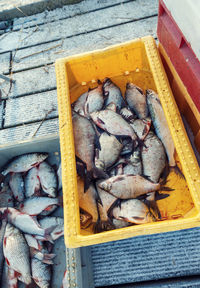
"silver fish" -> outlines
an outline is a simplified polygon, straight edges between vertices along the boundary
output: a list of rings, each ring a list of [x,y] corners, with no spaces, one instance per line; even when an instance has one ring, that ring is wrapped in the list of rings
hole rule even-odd
[[[3,276],[2,275],[1,286],[3,288],[16,288],[20,287],[18,285],[18,279],[19,273],[10,268],[7,264],[6,261],[4,261]]]
[[[46,217],[40,220],[39,221],[40,226],[44,229],[46,229],[55,226],[55,230],[54,228],[50,234],[52,239],[52,240],[56,240],[62,236],[64,235],[64,219],[60,217]]]
[[[58,207],[57,205],[51,205],[53,206],[49,206],[47,210],[43,210],[40,214],[40,216],[47,216],[53,213]]]
[[[143,174],[147,176],[152,182],[156,183],[159,181],[161,173],[162,173],[166,165],[166,157],[165,150],[162,143],[159,139],[153,132],[149,132],[149,133],[144,141],[144,146],[142,147],[142,151],[141,155],[142,155],[143,170]]]
[[[144,119],[137,119],[132,123],[130,123],[131,126],[137,135],[139,139],[143,141],[148,134],[150,130],[151,126],[151,119],[148,117]]]
[[[141,118],[146,118],[148,115],[148,107],[146,101],[146,96],[141,89],[132,83],[127,83],[126,88],[125,97],[128,104],[131,110],[136,114],[138,118],[143,119]]]
[[[105,103],[106,106],[110,104],[111,102],[115,104],[118,110],[120,110],[124,104],[124,100],[122,96],[121,90],[110,80],[112,79],[106,78],[105,78],[103,82],[103,87],[104,95],[107,96],[107,100],[106,98]]]
[[[9,182],[10,187],[13,193],[14,197],[17,201],[22,202],[24,199],[25,188],[24,187],[24,181],[22,176],[21,173],[11,173],[11,176]]]
[[[99,139],[101,150],[96,150],[95,164],[97,168],[101,169],[105,171],[106,169],[114,164],[118,158],[123,146],[116,138],[116,137],[112,135],[108,135],[105,131],[104,133],[102,133]]]
[[[169,162],[169,166],[174,167],[176,166],[176,162],[174,156],[175,151],[175,147],[173,141],[164,112],[158,96],[153,90],[148,90],[146,91],[147,97],[147,101],[152,121],[157,135],[162,142],[165,148],[168,158]]]
[[[35,168],[30,169],[27,174],[25,178],[25,194],[26,198],[28,198],[34,195],[37,196],[39,196],[40,192],[40,180],[38,174],[38,167],[33,167]]]
[[[46,162],[43,162],[39,165],[38,170],[38,174],[43,191],[51,197],[56,197],[57,191],[57,186],[58,186],[56,173],[55,172],[53,168]]]
[[[60,162],[57,172],[58,182],[58,190],[62,189],[62,167]]]
[[[93,112],[98,111],[102,109],[104,103],[104,99],[102,87],[102,83],[100,81],[97,87],[93,89],[89,89],[88,92],[86,99],[85,105],[84,110],[85,108],[85,115],[88,115]]]
[[[125,107],[120,110],[120,114],[124,119],[130,123],[133,123],[135,118],[137,117],[133,112],[126,107]]]
[[[28,285],[32,282],[31,277],[29,248],[24,238],[22,233],[16,228],[10,224],[8,223],[6,227],[6,229],[3,244],[3,249],[5,258],[8,266],[12,269],[19,273],[23,282]]]
[[[110,178],[99,183],[99,187],[104,190],[108,192],[114,196],[121,199],[126,199],[135,198],[139,196],[150,192],[159,190],[162,186],[158,183],[153,183],[139,175],[118,175]]]
[[[27,153],[29,154],[24,154],[16,157],[11,163],[7,164],[7,165],[2,172],[2,173],[4,176],[11,172],[16,173],[26,172],[32,168],[39,165],[42,162],[48,157],[48,154],[46,153]]]
[[[114,228],[111,221],[108,216],[109,209],[110,209],[113,204],[113,203],[117,201],[117,198],[106,192],[102,189],[100,188],[100,184],[102,181],[103,180],[99,180],[98,182],[97,180],[97,188],[99,196],[101,200],[101,205],[99,202],[98,204],[98,208],[100,219],[97,224],[96,227],[96,231],[98,232],[110,230]]]
[[[32,257],[31,264],[32,272],[32,276],[36,284],[41,288],[50,288],[51,273],[50,266],[46,264],[41,262],[40,260],[33,258]]]
[[[73,123],[73,130],[74,134],[75,148],[76,156],[80,159],[86,164],[88,172],[89,171],[93,170],[94,164],[93,160],[94,158],[95,135],[95,132],[93,127],[90,121],[84,117],[81,116],[77,114],[73,113],[72,119]]]
[[[9,223],[10,223],[16,227],[23,232],[26,233],[34,235],[38,235],[46,237],[47,241],[50,237],[48,236],[52,229],[48,230],[50,229],[44,230],[46,229],[41,228],[39,224],[35,218],[30,216],[30,215],[22,213],[14,208],[10,207],[8,208],[0,208],[0,211],[3,215],[3,217],[6,217]]]
[[[113,217],[119,220],[123,220],[131,223],[138,224],[143,224],[153,222],[154,220],[147,207],[144,203],[137,199],[128,199],[130,200],[125,200],[121,201],[120,205],[116,207],[114,207],[112,213]]]
[[[113,111],[109,110],[102,110],[100,111],[91,113],[91,115],[90,115],[95,124],[104,130],[113,135],[124,136],[129,136],[134,142],[137,140],[137,136],[131,126],[123,119],[121,115],[118,114]]]
[[[18,208],[21,212],[33,216],[39,215],[41,212],[45,210],[47,211],[52,208],[51,207],[56,205],[56,206],[60,205],[60,198],[41,197],[32,197],[34,198],[30,198],[26,199],[22,204],[21,202]]]
[[[83,116],[85,116],[85,110],[84,112],[86,99],[87,98],[88,92],[86,92],[81,95],[79,97],[73,104],[72,102],[72,106],[73,110]]]

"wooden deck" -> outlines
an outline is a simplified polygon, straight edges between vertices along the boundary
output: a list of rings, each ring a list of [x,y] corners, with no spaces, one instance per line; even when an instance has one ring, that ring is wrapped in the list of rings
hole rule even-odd
[[[55,59],[100,48],[147,35],[151,35],[156,39],[158,0],[86,0],[81,3],[26,17],[9,21],[7,31],[0,36],[0,57],[1,61],[0,72],[15,80],[15,84],[0,79],[2,98],[0,105],[0,145],[17,141],[58,133],[58,118],[55,71],[54,66]],[[70,266],[68,268],[74,281],[69,282],[69,287],[89,288],[98,287],[148,287],[200,287],[200,255],[199,251],[200,245],[200,228],[149,236],[145,236],[79,249],[67,249],[67,255],[70,264],[75,258],[75,268]]]

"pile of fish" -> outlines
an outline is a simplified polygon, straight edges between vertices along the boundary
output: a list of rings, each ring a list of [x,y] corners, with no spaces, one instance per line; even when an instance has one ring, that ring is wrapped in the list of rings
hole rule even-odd
[[[177,165],[174,157],[175,149],[168,125],[158,95],[152,90],[144,91],[132,83],[127,83],[124,98],[120,89],[111,79],[107,78],[99,82],[96,88],[90,89],[79,97],[72,105],[72,119],[74,136],[77,172],[80,178],[84,180],[79,182],[79,199],[81,227],[86,228],[92,225],[95,232],[99,232],[124,227],[131,225],[147,223],[161,219],[161,214],[155,201],[170,196],[159,191],[173,191],[164,185],[167,181],[167,177],[171,169],[183,177],[181,172]],[[83,181],[85,187],[80,188]]]
[[[0,236],[0,275],[2,279],[2,283],[1,287],[18,287],[18,280],[34,288],[33,281],[41,288],[46,288],[51,287],[51,277],[53,260],[56,255],[52,253],[54,241],[64,234],[64,222],[62,217],[49,216],[57,207],[62,206],[61,197],[57,197],[58,191],[61,187],[61,168],[56,172],[47,162],[48,153],[31,153],[24,154],[12,159],[1,171],[0,204],[0,216],[1,221]]]

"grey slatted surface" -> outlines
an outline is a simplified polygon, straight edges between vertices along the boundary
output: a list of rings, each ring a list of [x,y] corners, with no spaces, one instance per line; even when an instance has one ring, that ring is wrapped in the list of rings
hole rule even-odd
[[[58,21],[31,28],[23,29],[19,31],[14,32],[10,33],[0,41],[0,48],[2,52],[5,51],[27,47],[40,44],[41,42],[45,43],[49,41],[53,41],[68,37],[73,37],[74,35],[78,35],[86,33],[90,31],[97,30],[113,26],[114,25],[120,25],[121,23],[128,22],[145,17],[151,17],[157,13],[157,7],[154,0],[140,0],[136,1],[133,1],[129,3],[125,3],[119,6],[115,6],[107,9],[105,14],[105,10],[98,10],[94,12],[89,13]],[[9,46],[5,44],[9,42]],[[126,17],[130,18],[127,21]]]
[[[10,58],[10,52],[7,53],[1,54],[0,55],[0,74],[4,74],[2,73],[8,74],[9,70]],[[1,42],[1,37],[2,37],[4,36],[0,36],[0,40]]]
[[[112,0],[106,1],[92,0],[82,1],[81,3],[68,6],[64,6],[63,8],[58,8],[51,11],[45,11],[41,13],[24,18],[20,18],[14,19],[14,29],[12,30],[20,30],[22,25],[25,29],[26,28],[32,27],[36,25],[41,25],[45,23],[48,23],[59,20],[64,19],[78,15],[86,13],[100,9],[104,9],[108,7],[117,5],[123,3],[133,1],[135,0]]]
[[[200,274],[200,255],[199,251],[200,243],[200,231],[199,227],[194,229],[191,229],[179,231],[132,238],[125,240],[108,243],[92,246],[92,257],[94,281],[96,287],[118,284],[146,281],[166,278]]]
[[[80,53],[102,48],[106,47],[106,46],[127,41],[132,39],[149,35],[156,37],[156,31],[157,17],[150,17],[150,18],[126,24],[122,24],[119,26],[96,31],[81,35],[68,39],[61,40],[51,43],[43,44],[35,46],[20,50],[16,51],[16,58],[21,61],[18,63],[14,61],[13,64],[13,71],[18,71],[24,69],[29,69],[36,66],[51,63],[57,59]],[[43,51],[50,48],[53,48],[47,51]],[[38,53],[39,54],[31,55],[34,53]],[[26,57],[22,59],[22,57]]]

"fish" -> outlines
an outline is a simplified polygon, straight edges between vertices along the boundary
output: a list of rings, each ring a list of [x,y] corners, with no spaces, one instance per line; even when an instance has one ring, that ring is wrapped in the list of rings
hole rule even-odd
[[[94,112],[90,114],[90,115],[92,119],[96,125],[104,130],[108,133],[119,136],[129,136],[137,146],[137,140],[138,138],[133,129],[123,118],[122,116],[110,110],[102,110],[100,111]]]
[[[95,187],[94,184],[90,184],[90,185],[87,191],[84,194],[84,189],[83,184],[79,179],[78,181],[79,186],[78,184],[79,190],[78,188],[79,202],[79,206],[80,208],[88,213],[92,216],[92,223],[96,223],[99,217],[97,207],[98,195]]]
[[[127,222],[126,221],[113,218],[112,222],[116,230],[117,229],[118,229],[126,227],[131,226],[131,223]]]
[[[130,199],[128,200],[123,200],[118,206],[114,207],[112,211],[112,215],[115,219],[122,220],[132,223],[137,224],[141,224],[150,223],[154,221],[154,219],[150,212],[149,211],[148,207],[141,201],[137,199]]]
[[[104,97],[102,88],[102,84],[99,80],[98,82],[98,86],[97,87],[93,89],[89,89],[87,95],[85,104],[84,108],[85,114],[86,115],[88,116],[90,113],[101,110],[104,104]]]
[[[57,206],[61,205],[61,200],[58,196],[58,198],[42,197],[41,197],[31,197],[33,198],[28,198],[22,203],[20,203],[18,208],[20,212],[25,213],[29,215],[34,216],[38,215],[42,212],[45,211],[49,211],[49,208],[50,210],[52,206]]]
[[[25,194],[26,198],[28,198],[34,196],[40,196],[40,180],[38,174],[38,167],[32,167],[34,168],[30,169],[25,177]]]
[[[46,217],[38,221],[40,225],[43,229],[46,229],[55,226],[55,227],[50,234],[53,241],[58,239],[59,238],[64,235],[64,219],[60,217]]]
[[[97,138],[94,128],[90,121],[86,118],[77,114],[78,113],[73,113],[72,116],[73,129],[74,137],[75,151],[76,157],[82,161],[86,166],[87,172],[84,178],[85,182],[85,190],[87,190],[93,178],[98,178],[99,176],[105,178],[105,175],[100,170],[96,168],[94,163],[95,145]],[[97,112],[92,112],[95,113]],[[85,173],[84,171],[83,174]]]
[[[168,125],[162,106],[159,98],[157,94],[152,90],[147,90],[146,93],[147,97],[147,101],[151,117],[156,133],[158,137],[162,142],[165,148],[171,170],[173,170],[182,177],[184,178],[184,175],[176,164],[175,158],[174,156],[175,152],[175,148],[173,140]]]
[[[50,265],[48,265],[35,258],[32,258],[31,260],[32,276],[35,283],[41,288],[50,288],[51,272],[51,270]]]
[[[142,175],[143,171],[141,156],[140,148],[138,146],[129,157],[128,160],[129,165],[128,163],[125,167],[124,165],[123,172],[124,174],[141,175]]]
[[[54,265],[53,260],[56,256],[56,254],[50,253],[45,249],[44,249],[41,251],[38,250],[32,247],[30,249],[30,254],[33,259],[33,257],[35,258],[46,264],[50,265]]]
[[[161,183],[154,183],[150,181],[139,175],[117,175],[105,180],[98,184],[100,188],[108,192],[114,196],[121,199],[126,199],[135,198],[141,195],[151,192],[163,189],[169,189],[166,187],[161,187]]]
[[[45,194],[48,194],[49,197],[56,197],[57,192],[57,188],[58,184],[57,181],[57,177],[56,173],[52,167],[46,162],[45,161],[41,163],[38,168],[38,178],[39,176],[41,186]]]
[[[9,185],[13,193],[14,197],[17,201],[22,202],[24,200],[24,196],[25,190],[23,177],[22,177],[21,173],[11,173],[10,179],[9,181]]]
[[[123,98],[122,95],[120,88],[116,85],[114,84],[110,78],[105,78],[103,82],[103,89],[104,95],[108,98],[105,101],[105,106],[107,106],[111,103],[113,103],[115,104],[118,111],[124,106],[125,106],[125,103]]]
[[[114,164],[118,158],[121,151],[123,147],[123,144],[118,141],[115,136],[111,135],[109,135],[105,132],[103,132],[100,137],[99,140],[101,149],[100,150],[96,149],[95,165],[96,167],[105,171],[106,171],[106,169]]]
[[[9,223],[6,225],[6,229],[3,242],[3,250],[5,258],[6,261],[8,266],[15,271],[19,273],[19,276],[21,276],[21,280],[27,285],[28,285],[32,282],[31,277],[30,263],[30,259],[29,248],[23,235],[19,230],[10,224]]]
[[[167,160],[165,151],[164,147],[162,143],[156,135],[155,135],[151,130],[144,141],[144,145],[145,144],[142,148],[141,157],[142,155],[143,170],[143,174],[147,176],[152,182],[156,183],[160,180],[160,176],[166,166],[166,162]]]
[[[123,149],[121,151],[121,156],[124,156],[128,154],[132,153],[134,144],[132,140],[129,138],[124,138],[123,140],[122,138]]]
[[[79,97],[76,101],[71,104],[73,105],[71,105],[74,111],[83,116],[85,116],[85,103],[87,98],[88,92],[89,91],[85,92],[79,96]]]
[[[134,123],[134,121],[137,117],[129,108],[125,107],[120,110],[120,114],[124,119],[130,123]]]
[[[0,234],[0,280],[2,277],[2,275],[4,263],[3,247],[3,241],[6,229],[7,222],[4,220],[1,221]]]
[[[14,173],[19,173],[26,172],[32,168],[39,165],[42,162],[48,157],[48,153],[27,153],[29,154],[24,154],[16,157],[9,163],[6,166],[1,173],[5,176],[9,173],[13,172]]]
[[[13,207],[14,205],[13,193],[12,192],[10,189],[10,188],[7,183],[3,183],[3,185],[0,191],[0,207]]]
[[[151,120],[148,116],[147,118],[141,119],[137,119],[131,123],[130,124],[133,129],[138,137],[139,139],[143,141],[148,134],[150,130],[151,126]]]
[[[57,172],[58,184],[58,190],[62,189],[62,167],[60,162]]]
[[[47,210],[43,210],[40,214],[40,216],[47,216],[53,213],[58,207],[57,205],[51,205],[53,206],[49,206]],[[60,205],[62,205],[62,200],[60,199],[59,203],[60,202],[59,206]]]
[[[98,180],[96,184],[97,190],[98,190],[98,194],[101,200],[101,202],[98,202],[99,219],[95,227],[95,232],[100,233],[98,232],[104,231],[108,231],[114,229],[114,226],[111,221],[109,217],[108,218],[108,213],[111,208],[113,205],[117,200],[117,198],[106,192],[102,189],[99,186],[99,185],[102,181],[103,180]]]
[[[22,213],[16,209],[11,207],[7,207],[9,208],[0,208],[1,218],[3,218],[20,230],[24,233],[35,235],[45,236],[47,241],[52,238],[48,234],[52,231],[52,227],[51,229],[46,229],[46,230],[41,227],[35,218],[27,214],[23,213]]]
[[[148,115],[148,108],[146,98],[146,96],[140,88],[132,83],[127,83],[126,87],[125,98],[130,108],[137,116],[140,119],[146,118]]]

